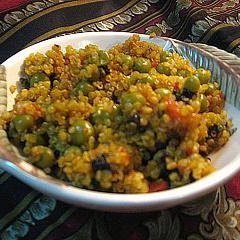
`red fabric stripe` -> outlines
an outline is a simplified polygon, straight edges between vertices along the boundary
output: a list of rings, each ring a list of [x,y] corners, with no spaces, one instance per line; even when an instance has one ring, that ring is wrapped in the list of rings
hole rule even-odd
[[[230,198],[231,197],[236,200],[240,199],[240,172],[235,176],[233,177],[231,181],[230,181],[225,185],[226,187],[227,194]]]
[[[0,12],[11,9],[23,4],[30,2],[32,0],[0,0]]]

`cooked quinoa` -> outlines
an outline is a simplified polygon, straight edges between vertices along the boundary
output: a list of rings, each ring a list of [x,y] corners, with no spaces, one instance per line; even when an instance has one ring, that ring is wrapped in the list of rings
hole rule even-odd
[[[184,185],[199,179],[214,171],[212,164],[207,156],[222,147],[228,140],[231,134],[231,123],[224,109],[224,96],[216,82],[210,82],[211,72],[203,68],[195,69],[191,64],[176,53],[165,51],[158,45],[140,40],[139,35],[133,35],[131,38],[107,51],[101,50],[96,45],[89,45],[82,49],[75,49],[69,45],[64,51],[57,44],[44,54],[38,53],[33,53],[24,60],[22,76],[20,82],[22,87],[17,96],[12,110],[3,114],[0,119],[0,125],[6,130],[10,140],[30,162],[50,174],[78,187],[95,190],[124,193],[141,193],[159,191]]]

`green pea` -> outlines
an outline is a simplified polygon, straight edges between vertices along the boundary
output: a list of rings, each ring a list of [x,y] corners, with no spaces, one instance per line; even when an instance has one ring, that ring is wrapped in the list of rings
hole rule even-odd
[[[154,77],[148,74],[144,74],[146,73],[142,74],[141,79],[140,79],[136,82],[141,83],[149,83],[151,86],[154,85],[155,81]]]
[[[91,117],[92,117],[92,121],[95,123],[104,123],[108,120],[110,119],[110,113],[106,111],[103,107],[98,107],[94,112]]]
[[[146,100],[145,99],[142,95],[142,94],[135,92],[131,92],[133,93],[127,93],[123,95],[120,101],[121,101],[120,107],[121,105],[121,110],[124,112],[129,113],[133,110],[136,111],[142,107],[145,103]]]
[[[165,88],[158,88],[160,89],[156,89],[155,92],[161,97],[163,97],[171,94],[171,91]]]
[[[107,52],[102,50],[101,49],[98,53],[99,57],[99,64],[100,66],[104,66],[108,64],[109,62],[109,56]]]
[[[65,150],[64,155],[68,155],[68,154],[72,153],[80,155],[82,152],[80,148],[76,146],[71,146]]]
[[[184,83],[183,88],[184,88],[189,91],[195,93],[199,90],[200,86],[200,82],[198,78],[199,77],[193,76],[191,76],[187,78]]]
[[[151,63],[149,59],[143,58],[136,58],[134,63],[133,70],[137,71],[141,73],[148,73],[150,71],[151,67]]]
[[[71,141],[74,145],[78,146],[82,145],[87,142],[90,137],[94,135],[94,131],[93,127],[90,122],[89,122],[85,120],[76,120],[73,125],[69,128],[70,138],[71,136]]]
[[[162,62],[166,62],[170,59],[171,55],[171,53],[167,51],[162,51],[160,55],[160,61]]]
[[[39,167],[44,169],[45,168],[52,167],[54,163],[54,156],[53,152],[50,148],[43,146],[36,146],[32,148],[32,152],[33,151],[39,152],[38,153],[36,157],[35,155],[36,159],[35,165]]]
[[[169,67],[162,63],[160,63],[157,67],[157,71],[161,74],[166,74],[164,75],[170,76],[171,75],[171,71],[170,67]]]
[[[12,121],[14,126],[17,131],[18,132],[22,132],[32,127],[34,123],[33,117],[30,115],[25,114],[23,115],[17,115]]]
[[[158,151],[154,154],[153,159],[154,160],[159,163],[164,162],[162,161],[163,159],[166,155],[166,154],[164,150],[160,150]]]
[[[84,80],[94,81],[98,81],[100,77],[100,72],[98,66],[95,64],[89,64],[84,67],[84,68],[80,70],[79,79]]]
[[[127,93],[122,96],[121,100],[121,104],[125,105],[139,103],[143,104],[145,103],[145,99],[140,93],[134,92],[136,93]]]
[[[39,135],[36,136],[37,140],[37,142],[36,140],[37,145],[46,145],[46,141],[44,137],[45,136]]]
[[[89,83],[87,81],[83,80],[84,81],[80,81],[75,88],[74,91],[77,93],[80,91],[85,95],[87,96],[90,92],[94,91],[94,87]]]
[[[35,74],[31,76],[30,81],[30,87],[33,87],[35,83],[37,83],[41,81],[48,81],[49,79],[49,77],[44,73],[35,73]]]
[[[188,70],[180,69],[182,70],[178,70],[177,74],[178,76],[187,77],[191,74],[190,73]]]
[[[158,179],[160,174],[160,170],[159,165],[155,160],[151,160],[149,161],[148,162],[148,163],[146,167],[146,175],[152,179]]]
[[[87,63],[90,64],[98,64],[99,62],[99,55],[97,51],[92,51],[88,59]]]
[[[200,112],[206,112],[208,109],[209,103],[206,96],[202,94],[201,94],[199,98],[200,100]]]
[[[127,66],[128,68],[132,68],[134,63],[133,58],[129,55],[124,54],[120,55],[120,63],[123,65]]]
[[[215,84],[211,83],[208,83],[207,86],[208,87],[205,92],[206,95],[211,94],[216,90],[216,88]]]
[[[123,114],[121,110],[120,106],[113,108],[113,110],[111,114],[112,119],[114,119],[114,121],[112,123],[117,125],[123,121]]]
[[[196,75],[199,79],[201,84],[207,84],[209,81],[211,77],[211,72],[208,70],[202,68],[198,68],[196,71]]]

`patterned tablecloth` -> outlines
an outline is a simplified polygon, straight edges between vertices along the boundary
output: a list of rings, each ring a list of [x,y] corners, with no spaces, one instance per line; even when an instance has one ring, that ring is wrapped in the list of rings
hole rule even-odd
[[[239,0],[121,0],[80,0],[76,1],[70,0],[0,0],[0,63],[18,51],[27,46],[48,38],[65,34],[90,31],[126,31],[149,34],[154,32],[162,36],[167,36],[190,42],[201,42],[213,45],[234,53],[240,56],[240,5]],[[167,210],[149,213],[128,214],[108,213],[78,208],[62,203],[33,190],[0,169],[0,239],[7,240],[17,239],[36,240],[48,239],[55,240],[97,239],[102,240],[118,239],[123,240],[127,239],[136,240],[146,239],[159,240],[174,240],[182,239],[193,240],[208,239],[221,240],[240,239],[240,173],[228,183],[209,195],[199,200],[192,202]]]

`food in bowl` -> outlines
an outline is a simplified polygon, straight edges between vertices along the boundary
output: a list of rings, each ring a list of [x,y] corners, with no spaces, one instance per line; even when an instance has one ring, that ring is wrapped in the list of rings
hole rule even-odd
[[[228,140],[231,134],[232,124],[224,110],[224,96],[216,82],[210,82],[211,72],[202,68],[194,69],[188,60],[183,59],[178,53],[165,51],[159,46],[153,43],[141,41],[138,35],[134,35],[123,43],[115,46],[108,51],[100,50],[96,45],[89,45],[82,49],[75,49],[69,45],[63,53],[59,45],[55,45],[44,54],[34,53],[25,59],[22,67],[21,88],[17,96],[12,110],[3,114],[0,120],[1,125],[6,131],[10,140],[26,158],[26,160],[54,176],[64,180],[75,186],[94,190],[123,193],[141,193],[159,191],[184,185],[199,179],[211,173],[214,169],[208,155],[222,147]]]

